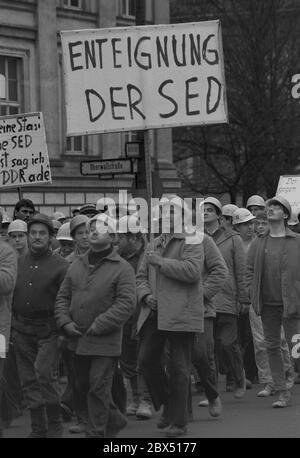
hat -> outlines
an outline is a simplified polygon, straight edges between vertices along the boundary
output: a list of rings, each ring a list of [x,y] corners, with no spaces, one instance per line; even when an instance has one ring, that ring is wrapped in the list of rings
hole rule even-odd
[[[224,216],[228,216],[232,217],[235,212],[239,207],[233,204],[227,204],[222,207],[222,215]]]
[[[59,212],[55,212],[53,215],[53,219],[59,221],[61,219],[65,220],[66,218],[66,217],[63,213],[58,211]]]
[[[8,234],[10,234],[12,232],[22,232],[27,233],[27,225],[25,221],[18,219],[16,219],[9,224],[8,229]]]
[[[244,223],[248,222],[254,219],[256,219],[255,218],[249,210],[245,208],[239,208],[234,212],[233,217],[233,222],[232,220],[233,225]]]
[[[53,235],[54,231],[53,223],[52,222],[49,216],[41,213],[38,213],[31,217],[27,224],[28,230],[29,232],[31,227],[31,226],[36,223],[43,224],[47,227],[51,236]]]
[[[96,227],[99,233],[104,233],[107,232],[103,229],[107,226],[107,231],[111,233],[116,233],[117,229],[117,223],[115,219],[104,213],[102,213],[96,215],[87,222],[87,228],[90,229],[91,224],[96,221]]]
[[[80,214],[84,215],[91,214],[95,215],[97,214],[96,205],[94,204],[84,204],[80,209]]]
[[[257,195],[252,195],[247,201],[246,208],[248,208],[252,206],[257,206],[265,208],[266,204],[264,200],[261,196]]]
[[[273,204],[278,205],[278,204],[282,206],[288,213],[290,219],[292,212],[291,206],[287,199],[279,195],[280,196],[276,196],[266,201],[266,207],[268,207]]]
[[[299,220],[298,217],[300,213],[299,209],[298,211],[294,212],[292,212],[291,216],[288,222],[289,227],[290,226],[293,226],[299,224]]]
[[[206,204],[211,204],[215,206],[219,211],[221,214],[222,210],[222,205],[218,199],[213,197],[206,197],[201,203],[201,205]]]
[[[63,224],[59,221],[55,219],[52,219],[52,222],[54,229],[59,229],[62,225]]]
[[[73,218],[72,219],[70,223],[70,233],[73,238],[74,234],[74,233],[77,228],[82,225],[87,225],[89,218],[85,215],[80,215],[82,214],[78,215]]]
[[[58,240],[73,241],[73,238],[71,237],[70,230],[70,222],[69,222],[62,224],[58,231],[56,238]]]

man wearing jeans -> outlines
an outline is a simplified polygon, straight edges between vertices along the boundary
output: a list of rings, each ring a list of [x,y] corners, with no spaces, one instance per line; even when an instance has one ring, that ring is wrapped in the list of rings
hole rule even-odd
[[[290,352],[292,348],[292,336],[300,333],[300,268],[299,264],[300,250],[300,236],[292,232],[287,226],[287,222],[291,215],[291,206],[285,198],[278,196],[267,201],[266,208],[269,225],[269,231],[264,235],[256,239],[250,247],[248,255],[247,284],[250,288],[252,304],[256,314],[261,315],[271,371],[278,397],[277,401],[272,404],[274,408],[283,408],[287,406],[291,396],[286,384],[284,368],[280,346],[281,342],[281,325],[283,325]],[[295,359],[296,364],[299,368],[299,360]]]

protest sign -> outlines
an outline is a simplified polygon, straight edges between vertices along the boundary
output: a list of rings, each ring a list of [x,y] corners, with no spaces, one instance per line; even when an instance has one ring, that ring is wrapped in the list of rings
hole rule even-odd
[[[289,202],[292,208],[293,213],[297,214],[297,211],[300,211],[300,175],[296,175],[292,176],[285,175],[280,177],[278,184],[276,195],[280,195],[286,198]]]
[[[18,187],[46,183],[51,183],[51,172],[49,162],[45,133],[43,117],[42,113],[30,113],[4,117],[0,117],[0,187]]]
[[[220,21],[207,21],[203,22],[167,25],[69,31],[61,32],[66,100],[67,128],[67,135],[91,134],[118,131],[160,128],[184,125],[214,124],[227,122],[226,98]]]

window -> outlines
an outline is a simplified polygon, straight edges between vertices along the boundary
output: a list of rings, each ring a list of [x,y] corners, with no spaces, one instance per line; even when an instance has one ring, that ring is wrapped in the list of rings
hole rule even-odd
[[[1,116],[11,115],[20,113],[22,108],[23,103],[22,90],[22,59],[10,56],[0,55],[0,74],[4,75],[5,79],[5,99],[0,101],[0,112]]]
[[[135,17],[136,13],[136,0],[118,0],[117,7],[117,11],[119,16],[131,17]]]
[[[82,136],[77,136],[75,137],[67,137],[66,140],[66,152],[79,153],[84,154],[84,149],[85,151],[84,144],[84,137]]]
[[[120,157],[125,157],[126,143],[129,142],[136,142],[140,140],[139,131],[130,131],[122,133],[121,134],[121,152]]]
[[[82,0],[63,0],[63,6],[64,8],[77,9],[81,9],[83,8],[82,4]]]

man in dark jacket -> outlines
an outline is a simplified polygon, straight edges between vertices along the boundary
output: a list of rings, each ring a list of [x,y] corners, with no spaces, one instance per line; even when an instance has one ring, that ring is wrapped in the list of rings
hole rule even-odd
[[[76,351],[74,364],[78,386],[76,392],[83,394],[78,401],[81,405],[80,411],[85,413],[86,423],[86,436],[102,438],[109,437],[115,437],[120,430],[126,426],[127,422],[125,418],[116,407],[111,396],[112,381],[116,362],[121,353],[122,327],[134,311],[136,299],[134,271],[130,265],[116,253],[112,246],[114,226],[112,219],[108,215],[103,214],[93,217],[88,226],[89,234],[90,251],[73,262],[68,271],[57,297],[55,314],[58,326],[70,337],[70,347]]]
[[[254,240],[248,252],[246,281],[251,293],[251,302],[256,314],[261,315],[270,367],[278,398],[273,404],[274,409],[287,407],[291,397],[285,378],[285,374],[281,352],[281,326],[283,325],[287,342],[295,363],[299,371],[300,365],[299,358],[293,353],[293,344],[300,333],[300,269],[299,265],[300,251],[300,236],[289,229],[286,223],[291,216],[291,205],[283,196],[276,196],[266,202],[266,211],[270,229],[263,235]]]
[[[29,252],[19,259],[17,280],[13,300],[13,339],[25,402],[31,413],[31,432],[30,437],[60,437],[62,433],[62,427],[60,417],[60,406],[58,380],[59,340],[54,317],[54,308],[56,296],[69,264],[58,255],[53,254],[50,248],[51,238],[53,234],[53,226],[50,218],[42,214],[37,214],[28,222],[29,244]]]

